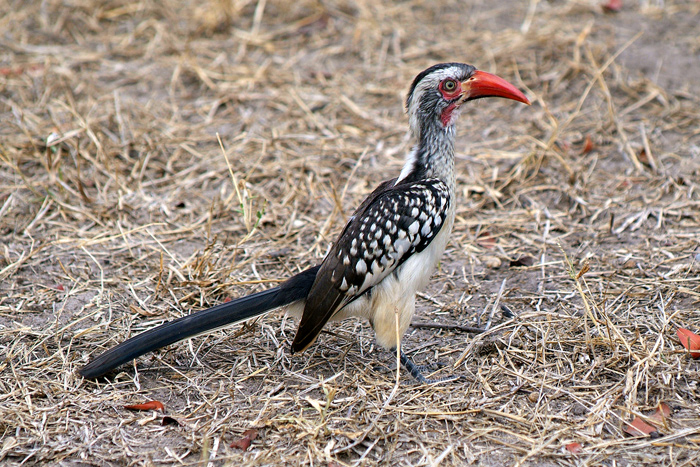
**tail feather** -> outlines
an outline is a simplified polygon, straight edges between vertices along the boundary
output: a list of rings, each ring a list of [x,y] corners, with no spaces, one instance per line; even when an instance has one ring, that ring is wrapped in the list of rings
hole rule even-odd
[[[149,352],[183,340],[237,323],[266,313],[281,307],[306,298],[315,278],[318,267],[312,267],[294,276],[277,287],[233,300],[166,323],[137,335],[110,349],[91,361],[78,371],[85,378],[96,378],[121,365]]]

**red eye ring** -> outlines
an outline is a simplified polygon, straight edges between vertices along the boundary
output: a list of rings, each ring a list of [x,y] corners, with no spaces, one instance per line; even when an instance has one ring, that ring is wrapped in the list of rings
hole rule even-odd
[[[449,78],[442,81],[439,86],[439,89],[443,96],[443,98],[450,100],[455,98],[461,90],[461,86],[460,82],[454,79]]]

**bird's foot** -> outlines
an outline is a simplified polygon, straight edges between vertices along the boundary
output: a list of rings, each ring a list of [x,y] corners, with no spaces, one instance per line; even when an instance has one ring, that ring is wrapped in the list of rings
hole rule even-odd
[[[401,363],[406,369],[412,377],[422,384],[432,384],[456,381],[464,379],[462,376],[449,376],[438,378],[426,378],[422,373],[427,369],[433,369],[436,367],[442,367],[446,365],[440,362],[430,365],[416,365],[404,352],[400,352],[400,359]]]
[[[415,365],[415,367],[420,373],[437,371],[438,369],[443,368],[447,366],[447,364],[441,361],[437,361],[422,365]]]
[[[420,373],[430,373],[438,370],[447,366],[447,364],[441,361],[431,362],[427,364],[422,365],[418,365],[409,360],[413,366],[411,367],[412,371],[417,371]],[[393,359],[391,364],[387,366],[379,363],[377,367],[381,366],[386,370],[392,373],[396,371],[397,365]],[[392,351],[392,354],[395,354],[395,351]],[[407,360],[409,358],[406,356]]]

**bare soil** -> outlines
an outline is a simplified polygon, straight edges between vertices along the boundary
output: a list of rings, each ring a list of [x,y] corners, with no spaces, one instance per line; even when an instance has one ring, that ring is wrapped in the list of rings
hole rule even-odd
[[[182,1],[50,0],[35,2],[0,0],[0,241],[0,462],[10,465],[368,465],[595,466],[698,465],[700,441],[699,361],[690,358],[675,335],[678,328],[700,331],[700,1],[627,0],[619,13],[605,12],[597,1],[424,1],[384,2],[225,0]],[[434,376],[459,375],[463,381],[431,386],[419,385],[395,370],[394,357],[376,347],[369,324],[355,319],[330,326],[313,348],[297,356],[288,351],[296,324],[275,315],[156,351],[98,383],[81,379],[75,371],[99,352],[164,321],[265,288],[321,260],[351,211],[382,180],[397,175],[410,144],[402,104],[410,81],[420,70],[440,61],[464,61],[508,79],[529,94],[532,107],[493,99],[476,101],[465,110],[458,125],[459,205],[452,242],[426,293],[420,296],[416,323],[404,339],[404,348],[418,363],[444,362]],[[655,437],[630,437],[623,430],[635,416],[649,416],[662,401],[673,409]],[[174,424],[164,424],[161,412],[130,412],[122,406],[154,399],[163,402]],[[230,446],[249,428],[259,433],[247,452]],[[466,334],[460,327],[489,324],[486,334]],[[583,445],[578,455],[565,448],[573,442]]]

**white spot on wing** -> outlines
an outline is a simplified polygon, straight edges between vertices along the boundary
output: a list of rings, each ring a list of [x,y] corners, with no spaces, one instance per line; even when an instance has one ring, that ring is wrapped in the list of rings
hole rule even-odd
[[[367,266],[364,260],[361,259],[357,262],[356,267],[356,272],[361,275],[364,275],[367,271]]]
[[[406,239],[398,239],[394,244],[394,248],[395,248],[398,255],[399,256],[401,256],[408,251],[411,246],[411,243]]]

